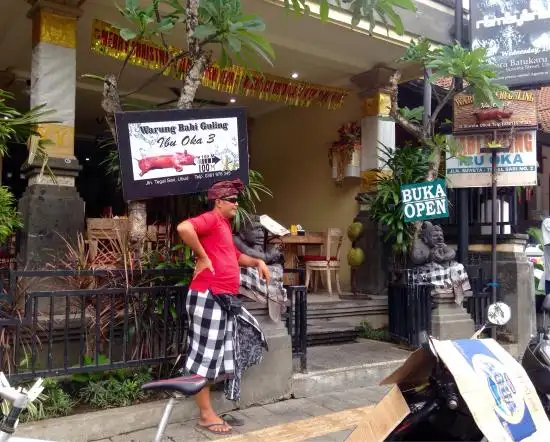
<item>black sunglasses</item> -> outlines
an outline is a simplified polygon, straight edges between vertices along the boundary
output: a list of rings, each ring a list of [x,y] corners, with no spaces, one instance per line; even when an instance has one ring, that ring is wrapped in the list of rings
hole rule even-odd
[[[228,197],[226,198],[220,198],[221,200],[232,203],[234,204],[238,202],[238,197]]]

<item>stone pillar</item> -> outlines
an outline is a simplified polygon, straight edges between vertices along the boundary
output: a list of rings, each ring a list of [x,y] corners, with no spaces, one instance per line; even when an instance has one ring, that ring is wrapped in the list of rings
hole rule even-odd
[[[522,355],[532,335],[536,333],[535,291],[534,282],[533,263],[529,261],[525,253],[528,235],[520,234],[513,234],[509,235],[498,235],[497,254],[497,281],[499,285],[498,292],[499,299],[511,306],[512,316],[510,321],[506,326],[497,328],[497,336],[500,342],[512,344],[511,351],[516,356]],[[485,279],[489,280],[491,276],[491,238],[486,236],[471,237],[469,249],[470,259],[474,260],[478,266],[482,268]]]
[[[361,89],[359,96],[363,99],[361,129],[361,156],[360,160],[361,176],[361,193],[367,193],[375,191],[376,177],[384,173],[384,163],[378,158],[382,155],[381,148],[395,150],[395,123],[389,115],[390,98],[387,89],[389,79],[394,70],[383,67],[378,67],[354,77],[350,80]],[[360,205],[359,212],[354,221],[362,222],[364,229],[364,234],[356,241],[355,246],[362,248],[365,253],[366,258],[364,263],[352,272],[352,290],[356,293],[375,294],[385,294],[389,260],[389,254],[382,242],[379,226],[371,221],[366,207]]]
[[[46,146],[49,157],[48,164],[55,176],[53,180],[47,173],[41,174],[41,165],[35,161],[25,169],[29,184],[19,203],[19,209],[23,218],[24,225],[21,235],[19,262],[20,266],[29,268],[39,268],[48,263],[55,262],[55,257],[65,253],[66,247],[63,238],[74,244],[77,232],[84,232],[84,204],[75,187],[75,178],[78,174],[80,167],[74,155],[76,75],[76,34],[77,20],[81,12],[79,9],[49,1],[37,0],[29,2],[33,5],[28,14],[32,25],[31,107],[45,104],[45,109],[53,111],[43,119],[56,122],[40,125],[39,131],[43,138],[51,142]]]

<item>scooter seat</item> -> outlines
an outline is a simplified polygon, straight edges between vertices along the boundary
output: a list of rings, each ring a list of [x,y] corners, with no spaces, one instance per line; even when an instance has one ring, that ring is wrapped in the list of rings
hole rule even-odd
[[[191,375],[174,378],[152,381],[145,384],[140,388],[143,390],[153,390],[176,391],[181,393],[186,396],[193,396],[202,390],[208,382],[206,378],[196,375]]]

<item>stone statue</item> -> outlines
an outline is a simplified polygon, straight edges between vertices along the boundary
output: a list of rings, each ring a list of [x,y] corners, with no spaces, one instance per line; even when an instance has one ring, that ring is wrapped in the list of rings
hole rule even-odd
[[[469,282],[468,276],[463,265],[455,261],[456,254],[455,250],[445,244],[443,231],[441,227],[426,221],[423,223],[421,231],[418,238],[416,238],[410,252],[410,259],[418,273],[424,276],[430,283],[434,285],[434,295],[442,297],[454,297],[456,304],[462,304],[463,297],[471,294],[471,288]]]
[[[423,265],[429,262],[435,262],[446,267],[450,266],[456,255],[455,250],[445,244],[443,231],[441,227],[437,225],[433,225],[429,222],[424,222],[419,237],[415,241],[411,250],[410,258],[414,265]]]
[[[272,245],[266,249],[264,248],[265,234],[266,232],[259,220],[259,216],[255,215],[251,215],[249,219],[244,220],[240,229],[234,236],[234,241],[237,248],[243,253],[254,258],[261,259],[267,264],[283,264],[285,259],[282,252],[278,245]]]
[[[266,231],[259,220],[259,216],[253,215],[243,223],[239,231],[233,237],[237,249],[249,256],[264,260],[268,266],[271,278],[269,284],[260,278],[256,268],[246,267],[241,268],[239,293],[253,300],[267,305],[270,318],[275,322],[280,322],[283,313],[286,308],[287,299],[286,290],[283,286],[283,273],[284,255],[279,245],[271,245],[265,249],[265,237]]]

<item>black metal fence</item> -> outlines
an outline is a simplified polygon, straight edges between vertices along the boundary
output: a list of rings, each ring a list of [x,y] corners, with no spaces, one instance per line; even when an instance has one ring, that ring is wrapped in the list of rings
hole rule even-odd
[[[470,265],[466,267],[472,291],[472,296],[464,299],[463,305],[474,321],[476,329],[482,326],[487,321],[487,309],[491,302],[491,287],[488,282],[481,267],[479,266]]]
[[[127,273],[122,270],[73,271],[54,270],[50,271],[11,271],[9,275],[9,285],[2,287],[0,318],[0,362],[4,372],[14,378],[67,375],[80,372],[86,372],[144,365],[154,365],[173,362],[185,349],[186,321],[184,311],[184,303],[187,287],[173,284],[174,280],[182,277],[181,270],[149,270]]]
[[[407,274],[402,281],[389,284],[388,289],[388,331],[391,338],[398,341],[406,343],[409,347],[418,347],[420,332],[425,331],[429,334],[432,328],[431,321],[432,303],[431,292],[433,288],[431,284],[420,282],[417,278]]]
[[[304,284],[304,269],[285,269],[285,273],[290,274],[298,274],[298,281],[300,285],[296,285],[286,286],[289,303],[285,317],[287,329],[292,341],[292,347],[293,357],[298,357],[300,360],[300,370],[304,373],[307,369],[307,289]]]
[[[530,224],[528,218],[527,195],[524,189],[518,191],[512,187],[504,187],[498,189],[497,204],[497,210],[498,214],[497,223],[497,234],[507,234],[524,232]],[[491,187],[487,188],[476,188],[468,189],[469,196],[468,201],[468,220],[470,228],[470,235],[491,235]],[[454,237],[457,235],[458,218],[461,216],[458,212],[458,201],[456,189],[448,189],[449,209],[449,217],[438,221],[437,222],[445,226],[446,233]]]
[[[307,369],[307,292],[305,286],[302,285],[298,286],[287,286],[287,293],[289,301],[286,318],[288,332],[292,340],[292,349],[293,357],[299,357],[300,361],[300,370],[304,373]]]
[[[129,271],[119,270],[73,271],[69,270],[19,271],[12,270],[0,277],[0,369],[11,378],[29,378],[39,376],[59,376],[82,372],[102,371],[126,367],[167,364],[173,364],[185,350],[187,324],[184,304],[188,286],[175,284],[187,275],[179,269]],[[291,304],[287,313],[287,327],[292,338],[294,355],[300,358],[302,371],[306,369],[307,315],[307,300],[305,286],[289,286],[288,291]]]

